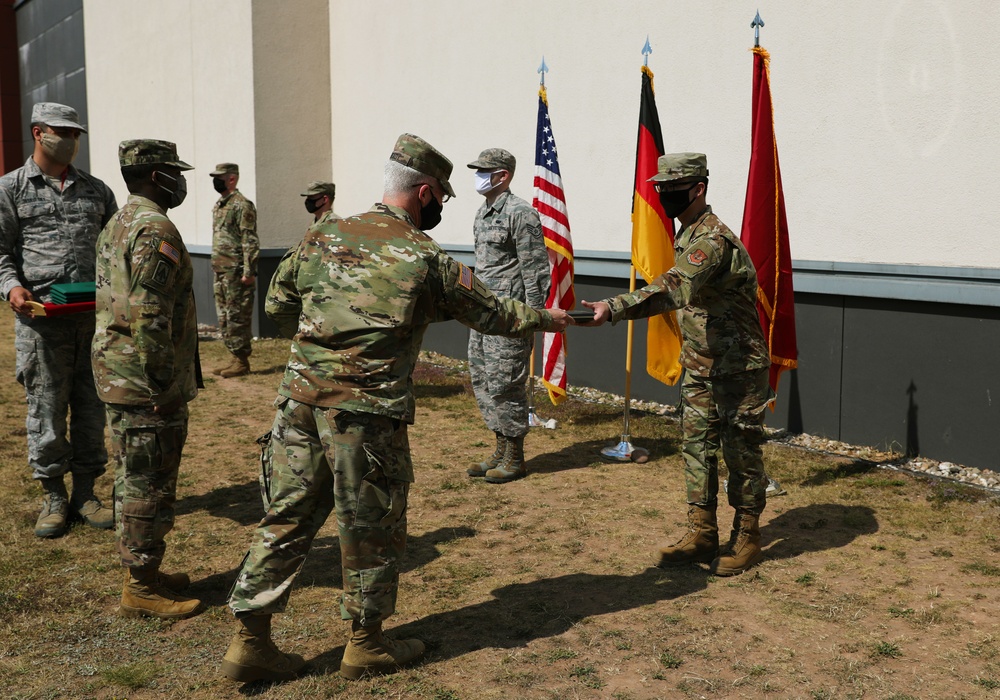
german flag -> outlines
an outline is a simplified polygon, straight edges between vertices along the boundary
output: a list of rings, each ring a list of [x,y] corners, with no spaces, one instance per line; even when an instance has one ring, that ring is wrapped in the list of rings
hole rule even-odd
[[[647,180],[657,173],[657,160],[665,152],[653,87],[653,74],[646,66],[642,66],[642,83],[637,145],[635,178],[632,211],[632,263],[647,284],[674,266],[673,242],[674,236],[673,221],[664,212],[652,183]],[[681,335],[674,311],[648,318],[647,339],[647,373],[657,380],[670,385],[676,384],[682,373],[680,363]]]

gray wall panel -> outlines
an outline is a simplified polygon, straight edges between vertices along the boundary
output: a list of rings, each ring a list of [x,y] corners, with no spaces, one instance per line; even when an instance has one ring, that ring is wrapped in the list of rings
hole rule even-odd
[[[842,431],[842,439],[852,443],[889,446],[911,453],[993,469],[1000,467],[1000,404],[995,400],[1000,394],[1000,376],[996,348],[1000,346],[1000,310],[989,308],[856,299],[845,311]]]

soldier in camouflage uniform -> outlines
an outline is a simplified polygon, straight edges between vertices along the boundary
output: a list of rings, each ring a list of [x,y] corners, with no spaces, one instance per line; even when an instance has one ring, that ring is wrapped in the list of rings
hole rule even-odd
[[[488,148],[467,166],[476,171],[476,191],[486,198],[476,215],[473,228],[476,258],[476,274],[496,296],[513,298],[538,309],[545,306],[551,279],[547,252],[538,214],[530,204],[512,193],[509,188],[516,166],[515,157],[503,148]],[[529,404],[526,389],[533,339],[490,336],[472,329],[468,349],[470,377],[479,408],[487,426],[496,436],[496,449],[486,460],[470,467],[466,472],[473,477],[484,477],[489,483],[503,483],[526,476],[523,445],[528,429]]]
[[[330,182],[312,181],[308,185],[305,191],[300,194],[305,198],[304,203],[306,210],[314,216],[313,224],[341,218],[332,209],[335,196],[335,184]]]
[[[113,526],[113,514],[94,494],[95,479],[105,472],[107,457],[104,434],[103,407],[96,395],[88,353],[95,323],[93,312],[55,317],[33,316],[29,302],[51,302],[51,285],[59,283],[92,282],[95,278],[94,248],[98,233],[118,208],[111,190],[100,180],[72,166],[83,128],[75,109],[56,103],[38,103],[33,106],[31,121],[34,150],[24,165],[0,178],[0,293],[15,313],[16,377],[25,389],[28,410],[26,423],[29,467],[44,489],[44,501],[34,529],[38,537],[57,537],[65,532],[70,511],[92,526],[105,529]],[[68,470],[72,475],[73,487],[71,500],[63,479]],[[67,413],[70,424],[67,440]]]
[[[768,382],[769,354],[756,310],[757,282],[754,264],[739,239],[713,214],[706,202],[708,171],[705,154],[679,153],[660,156],[654,181],[666,215],[678,218],[682,226],[675,237],[675,266],[642,289],[595,303],[582,302],[595,311],[594,324],[646,317],[677,309],[683,338],[681,362],[685,369],[681,391],[689,525],[686,535],[674,545],[661,548],[661,566],[693,562],[711,562],[710,569],[718,575],[737,575],[761,560],[759,517],[765,506],[768,482],[762,459],[764,409],[772,396]],[[736,511],[730,541],[720,552],[717,521],[718,459],[720,447],[730,474],[727,489],[728,502]]]
[[[443,202],[455,194],[449,182],[453,164],[421,138],[406,133],[399,138],[386,166],[384,199],[366,213],[313,226],[298,247],[283,258],[271,282],[265,308],[284,336],[292,338],[291,354],[279,392],[272,440],[274,456],[267,513],[259,524],[230,597],[230,606],[242,624],[224,657],[223,672],[239,681],[291,679],[303,666],[302,656],[280,652],[270,639],[271,613],[282,612],[313,539],[331,512],[336,513],[343,571],[342,618],[352,621],[351,636],[344,653],[340,674],[349,679],[392,670],[420,656],[425,646],[418,640],[392,640],[382,634],[382,622],[395,611],[399,565],[405,549],[407,498],[414,475],[406,433],[416,411],[411,377],[427,325],[454,318],[481,331],[528,337],[535,331],[564,329],[567,317],[562,311],[537,311],[509,298],[496,298],[469,268],[450,258],[425,232],[440,222]]]
[[[177,474],[188,427],[188,403],[197,395],[197,325],[192,283],[192,265],[185,243],[165,212],[182,204],[187,188],[182,171],[193,169],[178,158],[174,143],[145,139],[124,141],[119,145],[119,163],[131,196],[101,233],[97,245],[97,326],[92,348],[92,361],[98,393],[105,405],[116,467],[115,486],[118,549],[122,565],[127,569],[120,607],[121,614],[183,619],[196,613],[200,601],[176,593],[190,583],[188,575],[159,572],[165,549],[164,537],[173,527]]]
[[[256,228],[257,216],[254,204],[237,189],[239,174],[238,164],[221,162],[212,173],[214,189],[222,195],[213,207],[213,248],[211,261],[214,275],[214,290],[220,335],[232,356],[230,364],[213,370],[214,374],[224,377],[242,376],[250,372],[249,359],[251,352],[253,302],[259,252],[259,241]]]

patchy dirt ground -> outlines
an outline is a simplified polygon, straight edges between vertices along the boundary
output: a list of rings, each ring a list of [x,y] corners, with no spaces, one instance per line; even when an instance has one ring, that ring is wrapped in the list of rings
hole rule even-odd
[[[683,470],[677,425],[659,416],[633,415],[632,440],[652,452],[648,464],[607,464],[598,449],[618,441],[620,409],[572,401],[554,409],[539,394],[539,414],[559,420],[559,429],[533,431],[527,441],[530,477],[499,487],[466,478],[465,466],[492,450],[492,436],[481,423],[464,374],[424,364],[418,374],[418,418],[410,433],[417,476],[409,507],[410,538],[393,632],[423,638],[430,648],[424,663],[392,676],[348,684],[336,675],[347,632],[337,606],[341,575],[335,526],[328,522],[317,539],[285,613],[275,620],[276,642],[311,659],[310,673],[294,683],[238,685],[221,678],[218,667],[235,625],[224,603],[260,511],[254,438],[268,429],[287,344],[276,340],[256,343],[251,377],[212,381],[192,405],[191,429],[181,471],[177,525],[169,537],[165,569],[189,571],[207,608],[199,617],[175,623],[122,619],[116,613],[122,578],[110,534],[76,526],[63,538],[40,542],[31,533],[41,494],[25,466],[23,392],[13,379],[12,318],[0,312],[0,474],[6,487],[0,502],[0,686],[9,698],[424,698],[432,700],[522,698],[1000,698],[1000,641],[995,604],[1000,575],[997,504],[982,492],[779,445],[767,446],[768,469],[790,492],[771,501],[762,519],[767,559],[752,572],[726,580],[695,566],[667,571],[650,568],[658,545],[676,538],[684,521]],[[221,344],[202,345],[206,368],[223,361]],[[106,496],[111,488],[110,473],[98,482]]]

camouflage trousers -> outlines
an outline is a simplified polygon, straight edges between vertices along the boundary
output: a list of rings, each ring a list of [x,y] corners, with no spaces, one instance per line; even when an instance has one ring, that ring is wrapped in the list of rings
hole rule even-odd
[[[243,285],[241,279],[242,273],[239,269],[220,272],[215,270],[213,287],[216,306],[219,332],[229,352],[237,357],[246,358],[251,355],[252,319],[255,285]]]
[[[151,408],[108,404],[106,410],[113,455],[115,460],[115,499],[116,533],[122,566],[137,569],[158,569],[165,551],[164,537],[173,528],[177,476],[188,425],[188,409],[186,404],[172,414],[164,416],[154,413]]]
[[[526,386],[532,343],[532,339],[510,338],[485,334],[471,330],[468,351],[470,378],[480,411],[488,428],[492,431],[511,438],[523,436],[528,432],[528,400]]]
[[[763,422],[765,408],[772,395],[768,382],[768,368],[711,378],[698,376],[685,372],[681,393],[683,411],[682,424],[684,440],[683,453],[686,464],[687,501],[691,504],[714,506],[717,502],[720,446],[729,473],[728,500],[732,507],[760,513],[765,505],[768,480],[764,468],[761,446],[765,437]]]
[[[406,424],[383,416],[326,409],[279,397],[272,432],[273,459],[269,484],[270,506],[257,528],[228,602],[234,613],[267,614],[284,611],[292,587],[316,535],[332,511],[336,511],[343,578],[341,616],[367,625],[387,619],[395,610],[400,562],[406,546],[408,488],[413,478]]]
[[[95,387],[90,356],[95,327],[95,314],[87,313],[55,319],[44,318],[25,320],[18,317],[15,328],[16,379],[24,386],[27,405],[26,425],[28,461],[35,479],[58,478],[67,472],[99,475],[104,473],[107,460],[104,431],[104,405],[98,397]]]

